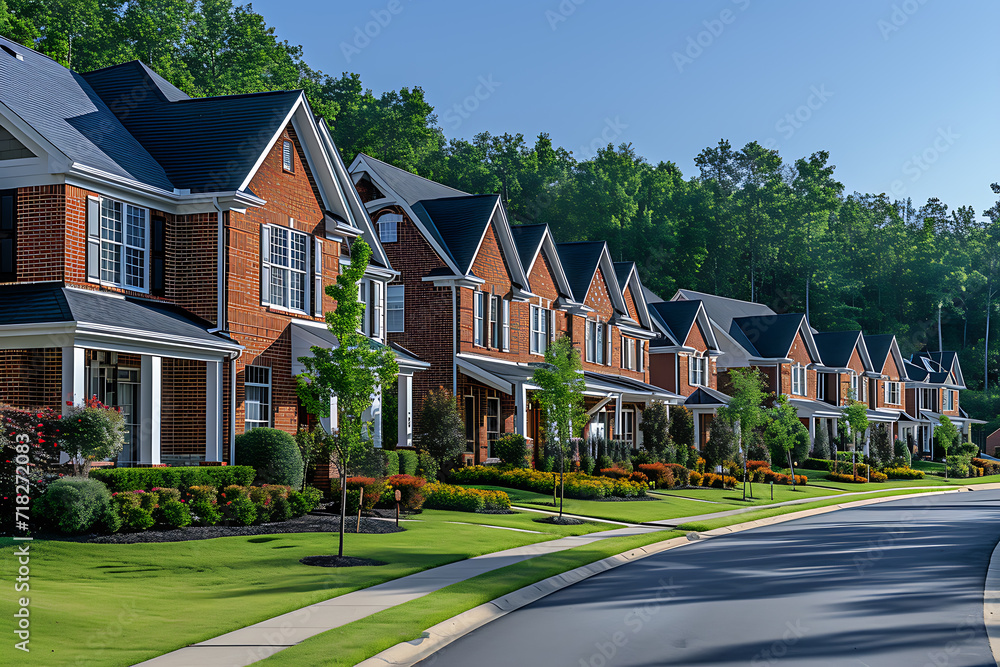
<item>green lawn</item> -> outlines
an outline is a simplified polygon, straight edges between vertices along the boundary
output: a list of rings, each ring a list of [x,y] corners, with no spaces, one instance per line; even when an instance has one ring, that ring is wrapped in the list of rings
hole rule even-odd
[[[944,472],[945,468],[944,464],[939,462],[927,460],[915,460],[911,463],[911,467],[916,470],[923,470],[929,474],[933,472]]]
[[[493,571],[442,589],[417,600],[406,603],[310,638],[267,659],[268,667],[309,665],[326,667],[354,665],[398,643],[415,639],[425,630],[457,614],[546,578],[613,555],[683,535],[678,531],[665,531],[637,536],[612,538],[561,552],[546,555]]]
[[[37,540],[31,543],[31,654],[21,655],[8,641],[0,651],[0,664],[47,665],[83,664],[128,665],[326,599],[435,566],[499,550],[573,534],[582,534],[608,528],[594,523],[565,527],[534,523],[532,514],[486,515],[429,510],[415,517],[421,521],[405,524],[406,532],[382,535],[346,535],[346,551],[350,555],[387,560],[389,566],[336,569],[309,567],[297,562],[303,556],[336,553],[337,533],[307,533],[228,538],[159,544],[109,545]],[[16,601],[13,594],[0,598],[0,613],[10,619]],[[540,532],[533,534],[446,522],[501,525]],[[12,539],[0,540],[0,558],[12,563]]]

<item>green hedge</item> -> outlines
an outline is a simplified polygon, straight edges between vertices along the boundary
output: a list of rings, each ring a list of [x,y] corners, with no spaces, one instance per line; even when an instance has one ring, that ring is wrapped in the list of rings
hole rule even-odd
[[[428,508],[469,512],[492,513],[510,511],[510,503],[509,496],[502,491],[473,489],[453,485],[437,483],[429,483],[422,488],[425,496],[424,506]]]
[[[415,450],[397,450],[399,457],[399,474],[403,474],[412,476],[416,476],[418,464],[418,456]]]
[[[386,476],[389,477],[400,474],[400,461],[399,452],[392,450],[385,450],[386,460]]]
[[[800,467],[810,470],[814,470],[830,472],[834,472],[834,461],[826,459],[809,458],[801,463]]]
[[[208,466],[202,467],[119,468],[108,468],[92,470],[89,477],[101,481],[113,492],[148,490],[158,487],[186,489],[192,486],[214,486],[220,489],[231,485],[250,486],[255,478],[255,470],[249,466]]]

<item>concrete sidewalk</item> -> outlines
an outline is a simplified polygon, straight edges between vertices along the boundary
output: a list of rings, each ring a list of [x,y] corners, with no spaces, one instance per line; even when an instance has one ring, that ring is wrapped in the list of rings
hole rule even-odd
[[[172,652],[139,664],[151,667],[187,667],[205,665],[216,667],[241,667],[259,661],[315,635],[344,625],[397,605],[417,599],[445,587],[497,569],[542,555],[579,547],[613,537],[638,535],[668,530],[660,526],[630,526],[586,535],[565,537],[497,552],[430,569],[320,602]]]

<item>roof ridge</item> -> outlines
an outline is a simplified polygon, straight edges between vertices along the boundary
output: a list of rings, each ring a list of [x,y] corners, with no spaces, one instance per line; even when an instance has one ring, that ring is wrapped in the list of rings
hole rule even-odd
[[[371,160],[385,166],[409,176],[429,182],[441,187],[447,188],[463,195],[472,196],[476,196],[453,187],[416,174],[407,170],[370,155],[362,152],[357,155],[367,160]]]

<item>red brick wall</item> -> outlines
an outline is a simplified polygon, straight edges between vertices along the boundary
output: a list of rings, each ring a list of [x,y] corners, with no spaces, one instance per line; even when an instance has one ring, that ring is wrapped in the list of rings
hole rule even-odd
[[[59,281],[64,279],[65,241],[69,226],[67,218],[66,185],[49,185],[19,188],[17,200],[18,217],[17,244],[17,278],[19,282]]]
[[[215,212],[177,217],[166,215],[165,294],[167,298],[192,313],[218,326],[217,275],[217,255],[218,221]]]
[[[640,322],[639,312],[630,285],[627,285],[623,293],[627,311],[630,317],[637,322]]]
[[[849,392],[851,388],[851,376],[847,373],[840,373],[840,393],[842,405],[846,405],[849,399]],[[855,347],[849,360],[848,367],[855,371],[860,377],[865,371],[860,355],[856,347]],[[861,399],[856,396],[855,399]]]
[[[61,392],[61,371],[62,355],[61,348],[41,348],[26,350],[0,350],[0,405],[26,409],[47,407],[60,410],[62,405]]]
[[[339,271],[340,244],[325,239],[324,212],[294,130],[290,124],[272,147],[249,185],[249,189],[268,203],[263,208],[248,208],[245,214],[229,212],[226,219],[228,238],[226,264],[227,317],[231,336],[247,348],[236,364],[236,434],[242,433],[245,416],[243,405],[244,395],[243,382],[245,365],[267,366],[271,368],[272,400],[272,425],[293,434],[298,428],[298,403],[295,380],[291,374],[291,349],[290,324],[295,319],[322,319],[300,314],[294,316],[277,308],[261,306],[260,261],[262,224],[270,224],[288,227],[292,218],[295,231],[317,235],[323,240],[324,285],[334,282]],[[293,172],[283,170],[282,150],[286,138],[295,144]],[[329,297],[324,297],[324,311],[333,310],[334,304]],[[307,279],[307,289],[311,289],[311,279]]]
[[[789,354],[789,358],[798,363],[805,366],[809,365],[812,361],[806,344],[800,331],[796,336],[794,340]],[[791,364],[781,364],[781,390],[783,393],[790,394],[792,385],[791,382]],[[806,370],[806,398],[815,398],[817,394],[816,388],[817,376],[816,371],[810,370]]]
[[[649,355],[649,383],[675,393],[679,393],[676,386],[675,369],[675,365],[676,353],[661,353]]]
[[[206,362],[168,358],[164,358],[162,362],[161,423],[161,457],[182,456],[204,456],[206,443]]]

